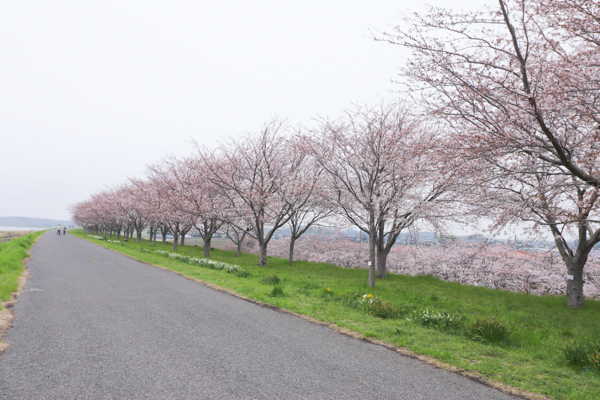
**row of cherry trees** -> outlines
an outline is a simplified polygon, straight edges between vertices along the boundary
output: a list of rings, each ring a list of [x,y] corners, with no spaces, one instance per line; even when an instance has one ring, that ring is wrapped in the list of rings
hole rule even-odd
[[[268,246],[276,231],[285,226],[291,230],[287,256],[292,264],[295,243],[310,227],[322,221],[330,225],[353,225],[368,235],[369,285],[374,286],[376,272],[379,277],[386,277],[388,257],[400,233],[417,222],[425,221],[436,230],[444,230],[444,221],[466,215],[495,217],[498,226],[504,226],[508,217],[525,219],[542,203],[520,186],[513,191],[514,198],[498,194],[501,188],[486,174],[490,161],[474,163],[473,149],[457,144],[455,134],[449,135],[410,115],[400,103],[372,107],[357,106],[338,119],[322,119],[313,131],[292,131],[279,119],[269,120],[259,132],[234,139],[212,151],[196,142],[192,156],[182,158],[167,158],[148,166],[144,179],[130,179],[126,184],[97,194],[73,207],[73,218],[88,230],[118,235],[136,235],[139,243],[143,229],[148,229],[153,242],[160,232],[165,243],[167,233],[172,233],[174,250],[191,229],[198,231],[204,241],[204,255],[210,257],[211,238],[219,231],[227,234],[237,246],[238,256],[245,236],[251,236],[258,242],[259,265],[266,265]],[[582,205],[567,195],[570,186],[563,182],[552,188],[559,194],[542,200],[547,204],[552,201],[552,215],[563,230],[578,222],[574,216]],[[549,173],[544,179],[558,179]],[[588,184],[584,189],[594,191]]]
[[[269,120],[259,132],[231,140],[213,150],[195,142],[194,155],[183,158],[167,158],[149,166],[144,179],[131,179],[124,185],[93,195],[89,200],[73,205],[73,218],[88,230],[120,235],[122,231],[131,236],[135,232],[139,243],[143,229],[149,229],[151,240],[155,241],[159,230],[164,242],[167,232],[173,235],[175,249],[179,238],[192,229],[198,230],[204,241],[204,256],[210,256],[211,237],[221,229],[238,245],[238,255],[244,236],[249,235],[259,243],[259,265],[266,266],[268,245],[276,231],[286,225],[290,230],[289,260],[292,264],[295,241],[312,226],[320,222],[352,224],[369,235],[369,285],[374,286],[376,271],[381,278],[386,276],[387,257],[400,232],[420,220],[426,220],[435,225],[454,209],[448,204],[456,200],[456,189],[459,176],[444,159],[444,137],[408,113],[400,103],[371,107],[357,106],[338,119],[324,119],[312,131],[293,131],[282,121],[276,118]]]
[[[566,268],[568,306],[584,307],[583,270],[593,246],[600,241],[600,128],[599,100],[600,78],[600,12],[598,3],[584,0],[498,0],[498,7],[484,12],[461,13],[431,8],[428,14],[408,16],[404,24],[380,38],[413,50],[413,55],[400,73],[411,96],[410,110],[425,110],[420,118],[401,104],[356,107],[337,119],[320,119],[315,129],[294,131],[276,118],[267,122],[259,132],[234,139],[213,150],[196,143],[194,155],[182,159],[170,158],[149,166],[145,179],[133,179],[119,187],[95,195],[73,207],[73,218],[86,228],[115,233],[135,231],[139,240],[142,230],[148,228],[154,241],[159,230],[177,237],[194,228],[203,235],[205,256],[210,256],[210,240],[217,230],[226,231],[239,246],[247,234],[258,241],[259,264],[266,265],[268,245],[276,231],[286,225],[292,230],[288,256],[292,262],[295,242],[309,227],[326,219],[328,224],[352,224],[369,236],[369,286],[375,285],[375,274],[385,278],[387,257],[400,232],[423,220],[440,229],[446,219],[463,215],[491,218],[496,230],[516,221],[528,221],[537,229],[551,232]],[[577,245],[571,249],[567,237],[576,238]]]

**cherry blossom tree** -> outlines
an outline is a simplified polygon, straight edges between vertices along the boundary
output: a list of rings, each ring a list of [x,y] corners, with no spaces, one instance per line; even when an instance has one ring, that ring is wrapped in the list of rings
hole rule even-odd
[[[211,241],[213,236],[221,227],[228,213],[227,204],[218,194],[218,190],[213,181],[206,178],[208,171],[201,159],[193,157],[189,157],[182,160],[173,159],[165,160],[158,166],[151,167],[153,171],[160,177],[181,200],[178,205],[182,211],[194,216],[193,224],[203,240],[204,257],[210,257]]]
[[[150,241],[155,245],[156,234],[161,223],[164,222],[163,215],[163,210],[165,206],[165,201],[164,196],[161,196],[158,189],[152,180],[130,179],[129,183],[136,187],[138,196],[137,200],[141,209],[143,206],[143,213],[146,217],[147,227],[150,234]]]
[[[239,257],[241,256],[242,246],[247,235],[250,229],[251,228],[239,228],[239,226],[243,226],[243,221],[236,223],[225,223],[223,227],[224,227],[224,232],[227,237],[235,244],[236,256]]]
[[[100,234],[109,235],[111,238],[114,233],[119,240],[122,230],[128,225],[128,219],[114,204],[119,193],[114,190],[110,189],[91,195],[88,200],[71,205],[70,208],[74,221],[79,225],[83,226],[85,231]]]
[[[70,210],[72,217],[73,221],[78,225],[82,226],[85,232],[99,233],[100,227],[100,222],[97,216],[97,208],[93,198],[70,205]]]
[[[303,204],[297,205],[290,210],[288,225],[290,230],[290,236],[288,256],[288,260],[290,264],[293,264],[294,256],[294,249],[296,241],[310,229],[318,223],[331,215],[333,211],[320,197],[316,192],[312,196],[307,197],[307,201]]]
[[[181,195],[180,185],[178,180],[169,170],[165,173],[157,173],[158,169],[151,169],[149,168],[147,172],[148,179],[144,181],[137,181],[137,185],[142,189],[145,195],[144,199],[139,200],[147,205],[147,217],[149,221],[154,220],[156,227],[163,228],[163,236],[165,233],[165,227],[173,236],[173,250],[177,250],[178,240],[181,240],[181,245],[184,246],[184,237],[192,228],[197,219],[194,216],[185,210],[187,205],[186,200]]]
[[[384,36],[386,40],[413,50],[413,56],[401,72],[411,93],[421,101],[428,113],[445,121],[447,129],[455,132],[455,146],[472,168],[481,170],[477,187],[487,184],[488,206],[497,198],[496,209],[503,210],[496,222],[518,218],[550,227],[567,268],[567,304],[572,307],[584,307],[582,271],[588,255],[598,238],[592,226],[596,221],[596,192],[600,186],[600,147],[599,112],[600,80],[598,35],[600,9],[596,3],[576,0],[560,1],[499,0],[496,8],[483,12],[458,13],[432,7],[426,15],[415,14],[405,20],[407,24]],[[570,249],[562,233],[570,227],[577,240],[577,249]]]
[[[484,12],[462,12],[430,7],[427,15],[415,14],[380,39],[412,49],[412,58],[400,71],[411,93],[420,99],[428,112],[445,120],[450,128],[469,136],[469,141],[484,141],[491,147],[505,146],[538,157],[564,173],[596,187],[600,186],[600,143],[599,118],[600,80],[598,34],[600,30],[600,8],[597,3],[580,0],[499,0],[497,7]]]
[[[546,24],[545,29],[550,29],[563,40],[579,42],[579,40],[583,41],[593,46],[600,46],[600,5],[598,2],[586,0],[542,0],[537,5],[539,13],[546,17]],[[587,62],[594,62],[592,59]]]
[[[557,248],[567,270],[567,282],[566,287],[567,305],[573,308],[584,307],[584,268],[591,252],[600,239],[600,204],[598,200],[600,189],[583,182],[575,177],[563,174],[555,167],[545,163],[537,157],[521,153],[503,152],[497,150],[493,156],[488,153],[484,156],[480,152],[474,151],[479,157],[476,162],[484,172],[474,176],[470,199],[475,213],[494,217],[495,224],[492,229],[501,229],[506,225],[515,221],[531,222],[534,230],[548,229],[552,234]],[[572,248],[568,238],[575,238],[575,246]]]
[[[243,230],[249,227],[248,234],[257,240],[259,245],[259,266],[265,266],[267,259],[267,246],[274,233],[289,220],[290,204],[289,197],[295,195],[293,178],[302,161],[291,158],[285,123],[277,118],[272,118],[264,124],[259,133],[238,138],[223,145],[213,152],[197,146],[198,156],[210,172],[207,178],[219,188],[219,195],[228,202],[230,210],[236,215],[228,221],[231,225],[244,221],[238,228]]]
[[[101,199],[99,202],[102,206],[98,206],[103,210],[102,220],[108,224],[110,232],[110,236],[111,238],[113,233],[116,234],[116,239],[119,240],[123,229],[127,224],[126,216],[118,210],[118,208],[114,207],[115,195],[114,191],[108,190],[100,193]]]
[[[447,193],[451,180],[444,176],[445,169],[440,166],[436,151],[440,145],[435,134],[426,130],[398,104],[383,104],[378,107],[358,107],[354,110],[348,111],[346,117],[338,120],[323,120],[320,128],[313,137],[306,139],[308,150],[326,172],[326,189],[322,191],[331,207],[353,225],[369,235],[369,286],[375,286],[375,266],[377,257],[380,277],[386,277],[386,257],[401,231],[428,214],[432,217],[436,214],[435,210]]]
[[[144,197],[144,190],[138,185],[134,185],[130,183],[119,185],[115,190],[114,205],[128,220],[128,226],[126,227],[126,231],[130,236],[135,230],[137,243],[140,243],[142,236],[142,232],[148,225],[148,214],[146,208],[147,204],[139,199]]]
[[[290,237],[288,259],[289,263],[293,265],[294,255],[294,246],[297,240],[312,227],[331,215],[333,211],[326,199],[321,193],[324,188],[322,179],[323,169],[315,159],[308,156],[302,135],[298,134],[289,140],[288,145],[290,162],[297,167],[291,171],[290,181],[294,183],[289,185],[286,191],[285,200],[289,205],[287,226],[290,231]]]

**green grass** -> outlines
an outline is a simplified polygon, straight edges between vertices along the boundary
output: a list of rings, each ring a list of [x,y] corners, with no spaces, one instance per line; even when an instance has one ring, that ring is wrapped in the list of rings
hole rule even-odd
[[[18,290],[18,278],[25,268],[23,260],[29,256],[27,252],[31,247],[35,241],[44,231],[31,233],[5,242],[0,243],[0,302],[6,301],[11,299],[11,294]]]
[[[123,245],[86,238],[91,241],[139,259],[236,292],[247,297],[354,331],[371,338],[427,356],[495,381],[558,399],[600,399],[600,374],[597,370],[581,367],[568,362],[565,350],[574,343],[587,343],[596,339],[600,331],[600,302],[586,299],[586,309],[572,310],[566,306],[566,297],[528,295],[446,282],[430,276],[411,277],[393,274],[377,281],[375,289],[367,286],[368,270],[342,268],[331,265],[297,261],[291,267],[285,259],[268,257],[267,267],[258,267],[258,255],[244,254],[238,258],[234,251],[212,250],[211,259],[241,266],[245,272],[244,276],[192,265],[155,254],[139,252],[140,247],[172,251],[172,244],[151,246],[148,240],[136,245],[135,240]],[[176,252],[186,256],[202,257],[202,247],[185,245]],[[368,294],[380,301],[372,313],[360,300]],[[430,320],[437,315],[446,320],[439,323],[424,319],[423,309],[428,310]],[[481,340],[480,336],[487,331],[502,338]],[[275,275],[281,280],[275,285],[264,277]],[[84,232],[72,230],[71,234],[85,237]],[[459,328],[450,319],[461,322]]]

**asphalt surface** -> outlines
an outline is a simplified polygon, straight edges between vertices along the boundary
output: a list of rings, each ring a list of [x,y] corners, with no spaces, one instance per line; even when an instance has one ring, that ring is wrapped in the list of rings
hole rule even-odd
[[[18,297],[13,326],[3,338],[10,346],[0,358],[0,399],[375,399],[508,399],[512,397],[458,375],[426,365],[380,346],[357,340],[290,315],[245,301],[169,272],[128,258],[72,236],[58,236],[52,230],[42,236],[33,250],[25,292]]]

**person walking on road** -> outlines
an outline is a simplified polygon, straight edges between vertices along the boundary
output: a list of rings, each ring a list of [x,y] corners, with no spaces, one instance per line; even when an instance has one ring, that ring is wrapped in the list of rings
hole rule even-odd
[[[65,226],[63,229],[63,235],[66,235],[67,231],[67,227]]]
[[[57,235],[61,235],[61,227],[59,223],[57,231]]]

